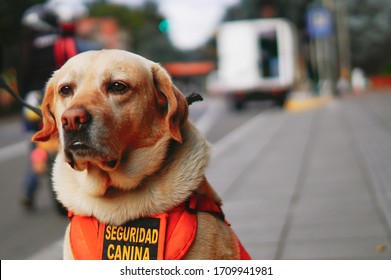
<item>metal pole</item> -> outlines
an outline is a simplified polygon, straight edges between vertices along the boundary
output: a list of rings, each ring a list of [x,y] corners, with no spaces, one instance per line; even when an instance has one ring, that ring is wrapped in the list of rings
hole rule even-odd
[[[325,65],[325,74],[326,78],[330,84],[329,84],[331,92],[334,93],[336,92],[336,87],[337,77],[336,73],[338,68],[337,66],[335,34],[331,34],[331,35],[324,39]],[[327,8],[334,17],[335,14],[335,5],[334,0],[322,0],[323,6]]]
[[[351,56],[350,52],[349,33],[346,24],[346,5],[345,0],[336,0],[336,12],[337,28],[338,44],[339,66],[339,74],[340,78],[349,79],[351,70],[351,62],[350,64]]]

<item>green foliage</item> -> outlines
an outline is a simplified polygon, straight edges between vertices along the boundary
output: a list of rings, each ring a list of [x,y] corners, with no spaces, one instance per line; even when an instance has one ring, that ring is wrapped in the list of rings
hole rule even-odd
[[[368,74],[373,74],[383,72],[390,72],[391,64],[385,57],[389,57],[391,41],[391,0],[331,0],[327,1],[321,0],[242,0],[240,4],[231,8],[228,12],[225,20],[233,20],[259,18],[261,6],[266,3],[273,4],[277,12],[277,16],[287,18],[297,26],[301,39],[305,38],[306,32],[305,16],[306,10],[309,5],[319,5],[326,2],[335,8],[338,3],[344,2],[346,7],[346,16],[345,21],[349,30],[351,58],[351,67],[361,67]]]
[[[130,9],[124,6],[119,5],[115,5],[104,3],[96,3],[91,6],[90,15],[94,17],[112,17],[116,19],[121,26],[123,28],[131,32],[134,30],[137,30],[143,27],[147,23],[148,19],[144,10],[140,9]]]
[[[277,17],[284,17],[290,20],[295,23],[298,28],[305,28],[305,17],[306,7],[313,1],[311,0],[251,0],[242,0],[240,4],[235,6],[228,10],[226,16],[226,20],[254,19],[260,18],[260,14],[261,9],[264,4],[272,5],[275,9]]]
[[[350,33],[350,42],[352,57],[352,65],[364,69],[367,74],[372,74],[388,72],[390,71],[390,55],[391,33],[391,2],[388,0],[371,0],[361,1],[358,6],[356,0],[347,0],[347,11],[349,16],[347,21]]]
[[[386,75],[391,75],[391,61],[389,60],[385,63],[384,63],[383,67],[380,69],[379,74]]]
[[[131,44],[128,49],[134,52],[156,61],[167,61],[173,59],[177,56],[177,52],[173,47],[167,38],[167,34],[163,34],[159,29],[159,24],[162,22],[163,18],[158,14],[156,6],[153,2],[147,2],[145,5],[138,8],[129,8],[125,6],[108,4],[104,2],[99,2],[91,5],[90,15],[94,17],[111,17],[116,19],[121,27],[126,31],[131,38],[130,40]]]

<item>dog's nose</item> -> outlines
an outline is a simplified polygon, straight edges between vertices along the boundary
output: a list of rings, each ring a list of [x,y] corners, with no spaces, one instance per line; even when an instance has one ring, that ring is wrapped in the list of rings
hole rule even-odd
[[[63,114],[61,118],[62,125],[65,130],[72,130],[76,131],[81,129],[84,126],[88,124],[91,120],[91,116],[88,112],[88,111],[83,108],[73,108],[66,110]]]

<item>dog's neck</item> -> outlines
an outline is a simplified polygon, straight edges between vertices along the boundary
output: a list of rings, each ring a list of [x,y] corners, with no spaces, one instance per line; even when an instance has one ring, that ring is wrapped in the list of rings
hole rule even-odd
[[[108,180],[106,192],[103,195],[107,197],[119,196],[128,191],[143,187],[151,178],[160,174],[166,170],[168,164],[176,158],[173,156],[180,147],[180,144],[168,137],[164,137],[152,148],[146,148],[138,149],[136,152],[132,153],[124,159],[126,163],[117,170],[106,174],[109,179]]]
[[[164,137],[152,147],[139,149],[129,154],[125,164],[117,170],[109,174],[95,168],[81,172],[75,171],[64,162],[64,155],[60,153],[57,158],[54,170],[54,188],[60,201],[70,210],[78,215],[94,216],[100,221],[113,224],[121,224],[129,220],[165,212],[184,201],[201,185],[210,156],[210,147],[202,135],[196,130],[191,122],[185,122],[182,131],[183,143],[170,145],[172,140],[168,137]]]

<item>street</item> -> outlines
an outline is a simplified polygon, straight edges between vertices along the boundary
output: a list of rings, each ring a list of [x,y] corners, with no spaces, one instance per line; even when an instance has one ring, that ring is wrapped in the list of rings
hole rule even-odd
[[[231,111],[223,100],[209,98],[190,107],[190,116],[212,144],[213,154],[207,176],[212,185],[222,197],[224,202],[223,208],[228,220],[246,248],[254,259],[391,259],[391,253],[391,133],[391,91],[338,98],[320,107],[298,112],[291,112],[271,107],[265,103],[252,103],[242,112]],[[0,232],[1,259],[61,259],[61,240],[68,219],[58,215],[54,208],[48,187],[40,188],[36,211],[26,213],[19,203],[24,170],[27,160],[28,143],[21,133],[22,129],[17,117],[0,122],[0,143],[1,209]]]

